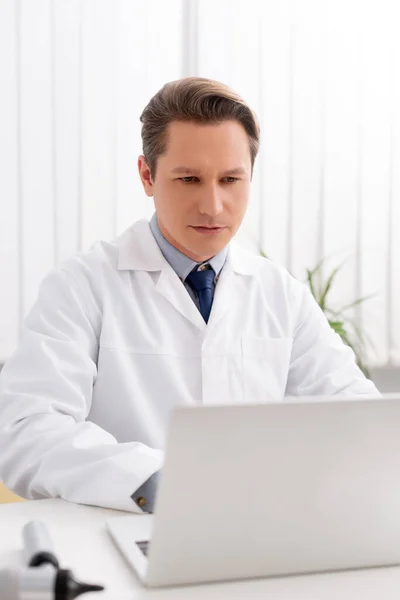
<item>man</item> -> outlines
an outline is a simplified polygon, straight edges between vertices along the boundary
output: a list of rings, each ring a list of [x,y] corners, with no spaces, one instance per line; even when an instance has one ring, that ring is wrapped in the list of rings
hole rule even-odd
[[[221,83],[201,78],[187,78],[166,84],[150,101],[141,116],[143,152],[137,163],[146,195],[154,197],[156,212],[151,221],[137,221],[113,243],[97,243],[87,252],[79,254],[45,277],[37,301],[27,318],[20,346],[2,370],[0,398],[0,476],[9,488],[25,498],[61,497],[69,501],[140,512],[152,510],[158,474],[162,467],[164,439],[171,409],[178,404],[261,402],[281,399],[286,395],[378,395],[375,386],[365,378],[354,362],[354,354],[331,329],[307,288],[274,263],[240,249],[231,241],[243,219],[247,206],[254,163],[259,145],[259,129],[255,115],[237,94]]]

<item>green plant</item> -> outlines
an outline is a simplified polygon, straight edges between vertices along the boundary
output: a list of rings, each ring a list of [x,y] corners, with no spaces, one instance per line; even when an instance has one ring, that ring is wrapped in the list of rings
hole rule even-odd
[[[311,270],[307,269],[307,282],[311,292],[315,299],[327,318],[330,325],[335,332],[340,336],[344,343],[354,350],[357,364],[366,376],[369,377],[369,371],[365,361],[366,350],[367,344],[372,345],[370,340],[353,319],[346,312],[364,302],[373,296],[373,294],[365,297],[359,298],[349,304],[344,305],[339,309],[334,309],[330,307],[328,297],[336,277],[343,266],[345,261],[333,269],[328,275],[324,277],[323,272],[324,259]],[[269,257],[260,249],[260,254],[267,259]]]
[[[328,296],[336,277],[343,266],[344,262],[337,266],[324,279],[323,274],[323,265],[324,261],[322,259],[313,270],[307,270],[307,282],[311,292],[322,310],[326,316],[331,327],[354,352],[357,364],[366,376],[369,377],[369,371],[365,361],[365,356],[367,344],[371,344],[371,342],[357,324],[355,320],[345,313],[373,296],[371,295],[359,298],[350,303],[343,306],[339,309],[334,309],[329,306]]]

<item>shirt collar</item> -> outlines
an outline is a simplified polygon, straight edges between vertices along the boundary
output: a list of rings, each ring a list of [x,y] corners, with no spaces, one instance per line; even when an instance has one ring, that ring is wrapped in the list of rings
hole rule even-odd
[[[180,278],[184,281],[191,271],[195,268],[207,263],[212,267],[216,275],[219,275],[225,263],[228,251],[228,247],[223,248],[220,252],[209,260],[199,263],[193,260],[181,252],[170,243],[166,239],[161,232],[158,223],[156,214],[155,212],[149,223],[151,231],[164,257]]]

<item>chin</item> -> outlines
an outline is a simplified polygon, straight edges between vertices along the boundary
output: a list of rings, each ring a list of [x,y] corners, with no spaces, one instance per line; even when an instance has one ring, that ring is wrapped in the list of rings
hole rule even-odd
[[[201,240],[200,241],[196,234],[196,239],[190,236],[180,242],[181,246],[186,249],[186,251],[197,257],[211,257],[217,254],[228,245],[232,237],[231,235],[226,235],[214,239],[212,238]]]
[[[205,243],[200,246],[192,247],[191,250],[192,253],[198,256],[211,257],[217,254],[226,246],[228,242],[222,244],[220,243],[215,243],[209,242],[211,243]]]

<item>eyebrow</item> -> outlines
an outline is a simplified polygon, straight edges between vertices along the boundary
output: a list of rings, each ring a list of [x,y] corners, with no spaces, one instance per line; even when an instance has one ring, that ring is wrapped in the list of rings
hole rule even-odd
[[[198,169],[187,167],[189,166],[179,166],[172,169],[171,173],[189,174],[198,175],[201,173]],[[238,175],[242,175],[246,174],[246,170],[242,167],[235,167],[235,168],[225,171],[224,174],[225,176]]]

